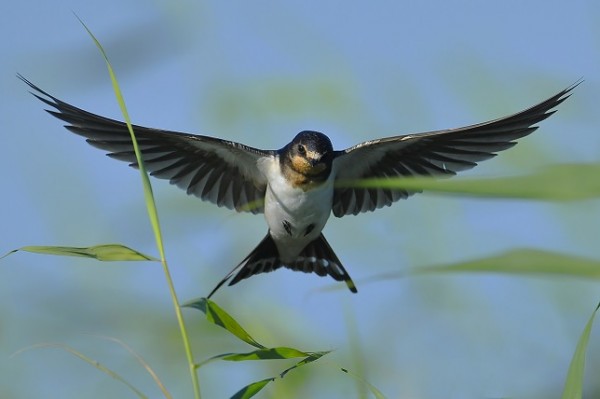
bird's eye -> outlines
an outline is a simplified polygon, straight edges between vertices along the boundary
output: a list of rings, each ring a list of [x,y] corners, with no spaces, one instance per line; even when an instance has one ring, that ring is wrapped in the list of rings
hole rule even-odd
[[[300,144],[297,146],[297,150],[300,155],[305,155],[306,153],[306,149],[304,145]]]

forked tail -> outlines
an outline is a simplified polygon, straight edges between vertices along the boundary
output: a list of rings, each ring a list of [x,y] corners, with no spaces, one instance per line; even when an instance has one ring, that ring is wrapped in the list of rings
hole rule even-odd
[[[209,298],[225,283],[233,276],[235,275],[229,284],[230,286],[235,284],[242,280],[257,274],[271,272],[283,266],[295,271],[301,271],[307,273],[315,273],[320,276],[324,276],[328,275],[337,281],[344,281],[353,294],[357,292],[356,286],[347,272],[322,234],[318,238],[307,245],[302,251],[296,259],[288,264],[281,263],[276,245],[270,234],[268,232],[265,237],[251,253],[239,264],[221,280],[208,296]]]

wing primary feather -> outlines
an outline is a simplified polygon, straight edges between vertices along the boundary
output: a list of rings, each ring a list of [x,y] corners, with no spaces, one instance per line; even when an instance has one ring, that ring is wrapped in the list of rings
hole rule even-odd
[[[537,130],[536,124],[548,118],[556,112],[556,108],[572,95],[572,90],[582,82],[578,81],[555,95],[531,107],[511,115],[486,122],[458,128],[397,136],[366,141],[342,151],[335,152],[334,166],[338,172],[336,178],[342,180],[356,180],[387,177],[412,176],[452,176],[458,172],[472,168],[482,161],[495,157],[497,152],[512,148],[518,140]],[[419,191],[375,189],[371,187],[341,187],[335,189],[332,209],[335,216],[354,215],[383,207]]]
[[[241,144],[212,137],[143,127],[138,125],[133,125],[134,132],[148,170],[152,176],[167,180],[190,193],[221,206],[254,213],[263,212],[263,206],[248,208],[248,201],[255,201],[264,198],[267,183],[266,176],[258,169],[258,161],[265,157],[275,157],[278,152],[271,150],[262,150]],[[74,134],[85,137],[87,142],[92,146],[108,152],[109,157],[128,162],[133,168],[137,166],[129,132],[126,123],[94,114],[64,102],[44,91],[22,76],[16,75],[31,88],[32,95],[50,108],[46,110],[49,114],[66,123],[66,128]],[[189,188],[192,180],[199,183],[208,182],[208,192],[205,186]],[[213,168],[218,168],[216,174]]]

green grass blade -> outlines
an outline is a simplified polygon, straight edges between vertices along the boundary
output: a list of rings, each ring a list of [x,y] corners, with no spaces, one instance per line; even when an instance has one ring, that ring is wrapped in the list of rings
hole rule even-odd
[[[233,399],[246,399],[250,398],[254,396],[262,390],[269,382],[274,381],[274,378],[269,378],[263,380],[252,383],[246,386],[239,391],[230,398]]]
[[[338,181],[336,187],[354,187],[404,189],[412,191],[419,191],[424,190],[431,193],[483,197],[544,200],[563,201],[591,199],[600,197],[600,164],[595,163],[585,164],[562,164],[550,166],[530,175],[488,179],[438,179],[426,177],[406,178],[393,178]]]
[[[197,309],[204,312],[208,321],[225,329],[241,340],[253,346],[262,349],[266,347],[259,343],[231,316],[211,300],[204,298],[199,298],[201,299],[193,300],[181,306],[185,307],[189,307]]]
[[[564,254],[557,252],[533,249],[514,249],[500,254],[471,261],[447,265],[423,267],[414,269],[409,273],[414,274],[448,272],[483,272],[517,274],[551,274],[585,278],[600,278],[600,261],[578,256]]]
[[[351,372],[348,370],[344,368],[340,368],[340,370],[353,378],[360,383],[367,387],[371,392],[376,399],[386,399],[385,395],[378,389],[370,383],[356,374]]]
[[[594,319],[597,312],[600,307],[599,303],[587,323],[581,336],[577,344],[576,349],[571,361],[568,372],[562,396],[561,399],[582,399],[586,351],[593,324]]]
[[[128,345],[124,342],[114,337],[95,335],[95,337],[111,341],[119,345],[132,355],[138,362],[146,371],[154,381],[163,394],[166,399],[172,399],[172,397],[156,373],[146,361],[136,352]]]
[[[312,356],[312,353],[300,351],[296,349],[287,347],[277,347],[271,348],[258,349],[254,351],[245,353],[227,353],[214,356],[207,359],[196,365],[197,368],[201,367],[215,360],[234,361],[274,360],[289,359]]]
[[[159,261],[159,259],[153,257],[119,244],[106,244],[89,247],[75,247],[53,246],[27,246],[17,249],[11,251],[0,258],[1,259],[13,253],[20,251],[42,254],[65,256],[85,257],[95,259],[102,261]]]
[[[366,374],[366,364],[364,348],[359,336],[358,327],[356,318],[355,309],[347,305],[344,308],[345,329],[348,337],[348,345],[353,366],[357,371],[357,373],[350,373],[347,369],[339,367],[343,371],[355,378],[357,389],[357,398],[362,399],[368,398],[368,383],[362,379],[358,377]]]
[[[235,353],[220,356],[222,360],[233,361],[262,360],[287,359],[305,357],[312,355],[306,352],[300,351],[296,349],[287,347],[275,347],[273,348],[265,348],[246,353]]]
[[[44,348],[59,348],[75,356],[116,380],[124,384],[140,398],[143,399],[147,399],[148,397],[117,373],[102,364],[98,361],[90,358],[77,350],[67,345],[58,343],[44,343],[25,348],[12,355],[15,356],[29,350]]]
[[[200,310],[205,314],[208,321],[225,329],[241,340],[259,349],[257,350],[245,353],[228,353],[215,356],[208,359],[196,365],[196,369],[214,360],[237,361],[269,360],[280,359],[289,359],[302,357],[303,359],[281,373],[278,378],[283,378],[288,372],[302,366],[317,360],[330,351],[316,352],[306,352],[288,347],[282,347],[266,348],[249,335],[243,327],[230,315],[212,301],[206,298],[201,298],[182,305],[185,307],[191,307]],[[234,398],[251,398],[277,377],[274,377],[249,384],[232,396]]]
[[[239,210],[240,211],[246,212],[251,211],[257,208],[264,206],[264,199],[260,199],[258,200],[252,201],[240,207]]]
[[[80,18],[76,16],[91,37],[102,56],[106,64],[110,76],[113,89],[118,103],[131,137],[138,166],[142,180],[145,200],[148,213],[161,259],[165,259],[164,250],[159,220],[152,189],[138,144],[126,106],[124,98],[121,91],[114,71],[106,53],[102,46],[87,26],[83,22]]]
[[[323,356],[331,352],[329,351],[324,351],[322,352],[314,352],[310,353],[310,355],[304,359],[280,373],[279,377],[282,378],[289,372],[295,369],[305,365],[313,362],[319,359]]]
[[[129,131],[142,181],[145,201],[148,215],[151,223],[156,243],[160,256],[161,262],[170,293],[182,338],[193,387],[194,397],[197,399],[201,399],[200,387],[195,365],[191,346],[181,308],[170,273],[166,259],[158,215],[158,213],[154,199],[152,189],[141,154],[122,94],[115,74],[105,51],[100,43],[89,29],[76,14],[77,18],[91,37],[104,59],[108,70],[115,95],[118,102],[126,124]]]
[[[243,388],[231,397],[236,399],[245,398],[251,398],[264,388],[269,382],[273,381],[278,377],[273,377],[255,382],[248,385]],[[287,373],[297,368],[315,361],[330,352],[328,351],[324,352],[317,352],[311,353],[305,358],[279,374],[278,378],[283,378]]]

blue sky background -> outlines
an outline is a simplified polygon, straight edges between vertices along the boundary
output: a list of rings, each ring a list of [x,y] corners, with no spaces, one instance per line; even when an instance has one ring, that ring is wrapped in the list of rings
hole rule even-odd
[[[222,2],[111,0],[96,3],[24,1],[2,3],[0,86],[3,99],[0,109],[1,142],[0,249],[2,253],[26,245],[89,245],[118,242],[155,255],[138,172],[108,158],[62,127],[14,76],[18,72],[63,100],[104,116],[121,118],[103,61],[72,11],[84,20],[103,44],[116,70],[132,119],[136,124],[217,136],[263,148],[280,148],[302,129],[325,131],[339,149],[376,137],[467,125],[510,114],[543,100],[583,77],[584,83],[537,132],[514,148],[464,175],[490,177],[532,172],[555,162],[598,162],[600,114],[600,3],[591,1],[314,2]],[[308,350],[335,350],[328,358],[274,383],[262,397],[359,397],[361,391],[336,365],[357,371],[391,398],[558,398],[577,339],[598,299],[598,283],[571,279],[488,275],[443,275],[361,283],[377,274],[486,256],[516,247],[533,247],[598,258],[599,201],[558,204],[524,201],[475,200],[422,194],[372,214],[330,220],[324,232],[360,289],[356,296],[326,279],[283,271],[250,279],[232,288],[223,288],[215,299],[265,344],[293,346]],[[61,350],[35,350],[10,357],[15,351],[44,341],[67,344],[118,371],[153,398],[160,395],[147,375],[123,349],[97,335],[116,337],[132,347],[152,365],[175,397],[190,397],[191,390],[176,323],[160,266],[150,263],[108,263],[20,253],[0,260],[0,397],[123,397],[129,394],[122,385]],[[182,302],[205,294],[258,243],[267,230],[263,217],[236,213],[202,202],[161,180],[153,182],[172,272]],[[288,363],[250,364],[215,363],[200,370],[205,397],[228,397],[249,382],[278,374]],[[200,314],[186,309],[198,360],[223,352],[251,350],[203,321]],[[600,367],[600,334],[593,332],[588,359],[587,393],[600,392],[596,376]]]

